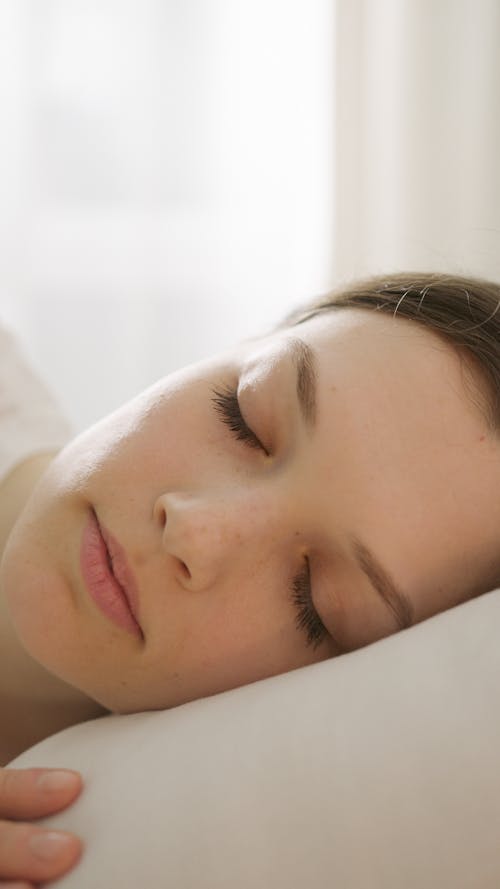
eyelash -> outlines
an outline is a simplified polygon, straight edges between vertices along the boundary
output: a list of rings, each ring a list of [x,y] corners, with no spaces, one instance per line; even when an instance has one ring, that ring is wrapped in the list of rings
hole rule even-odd
[[[317,648],[324,638],[326,633],[326,629],[313,604],[311,590],[309,561],[306,557],[304,568],[292,581],[292,600],[298,611],[296,622],[297,629],[302,630],[307,634],[307,646],[312,645],[314,650]]]
[[[313,604],[311,591],[309,562],[306,558],[303,570],[292,579],[291,590],[291,599],[297,611],[297,615],[295,624],[298,630],[305,632],[307,639],[307,646],[312,645],[314,650],[319,646],[326,633],[326,629]],[[214,388],[212,401],[214,408],[221,420],[230,430],[236,439],[244,442],[251,447],[269,454],[253,431],[247,425],[241,413],[236,389],[228,386],[222,389]]]
[[[228,386],[222,389],[214,388],[212,402],[223,423],[228,426],[230,430],[236,439],[244,442],[251,447],[263,451],[267,456],[269,453],[256,435],[247,425],[241,413],[236,389]]]

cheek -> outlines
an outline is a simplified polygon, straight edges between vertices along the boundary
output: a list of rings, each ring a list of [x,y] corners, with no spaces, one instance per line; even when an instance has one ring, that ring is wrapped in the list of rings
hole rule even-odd
[[[176,486],[192,483],[194,475],[207,461],[207,455],[211,455],[218,449],[211,418],[197,402],[180,394],[178,399],[172,398],[152,411],[124,435],[115,440],[113,447],[106,456],[106,472],[103,476],[104,485],[110,479],[113,483],[120,482],[127,484],[127,478],[141,486],[149,484],[153,486],[167,484]]]
[[[78,637],[75,609],[71,590],[50,550],[48,541],[33,533],[33,527],[27,522],[19,521],[9,540],[0,569],[0,589],[16,633],[23,646],[30,655],[50,670],[61,676],[60,669],[69,656],[74,657],[73,647]],[[82,645],[78,642],[76,647],[79,651]]]
[[[9,615],[8,620],[21,644],[32,658],[58,677],[79,688],[83,688],[82,679],[90,672],[96,660],[96,654],[103,643],[96,633],[89,606],[79,585],[79,553],[83,520],[82,504],[79,497],[60,496],[60,490],[46,476],[37,487],[11,534],[0,567],[0,593]]]
[[[276,585],[265,585],[261,576],[253,582],[239,582],[236,588],[223,590],[216,597],[208,594],[202,599],[181,602],[178,613],[170,607],[164,624],[160,621],[156,650],[151,652],[152,658],[150,669],[153,677],[168,663],[173,668],[175,684],[190,696],[211,694],[271,676],[322,659],[306,647],[304,640],[294,626],[295,614],[285,595],[280,598]],[[169,620],[170,636],[175,642],[164,644],[162,629]],[[178,627],[172,626],[177,617]]]

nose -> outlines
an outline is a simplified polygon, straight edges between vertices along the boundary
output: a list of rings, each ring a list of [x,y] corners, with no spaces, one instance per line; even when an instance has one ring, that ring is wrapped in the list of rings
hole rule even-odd
[[[201,591],[210,587],[230,572],[235,559],[241,558],[241,544],[249,544],[251,537],[256,543],[257,515],[240,510],[236,497],[204,497],[182,492],[172,492],[161,495],[155,502],[153,511],[154,519],[161,530],[163,551],[171,557],[175,575],[185,588],[194,591]]]

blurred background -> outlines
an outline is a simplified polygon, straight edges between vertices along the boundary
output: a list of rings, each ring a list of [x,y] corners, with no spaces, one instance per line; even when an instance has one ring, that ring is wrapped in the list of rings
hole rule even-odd
[[[500,279],[500,9],[498,0],[0,0],[0,320],[14,328],[78,432],[169,371],[265,330],[291,308],[353,276],[405,269],[440,270]]]

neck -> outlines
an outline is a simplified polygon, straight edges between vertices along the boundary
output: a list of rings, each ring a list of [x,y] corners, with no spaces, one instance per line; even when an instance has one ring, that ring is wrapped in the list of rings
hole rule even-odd
[[[0,723],[2,727],[0,737],[0,766],[4,765],[24,750],[54,733],[75,724],[104,715],[107,711],[87,696],[50,673],[28,655],[20,643],[11,621],[4,597],[0,588]],[[55,455],[47,454],[33,457],[17,466],[0,484],[0,562],[11,531],[37,482]]]

